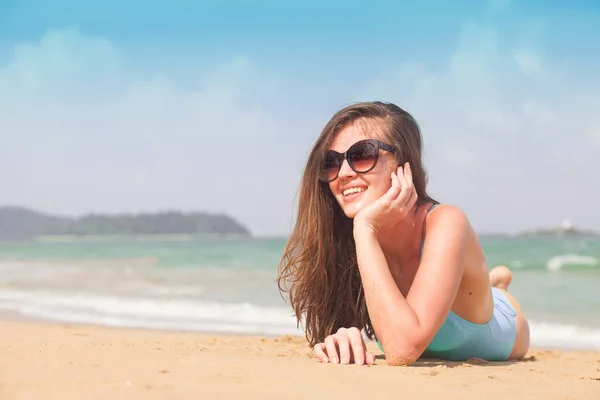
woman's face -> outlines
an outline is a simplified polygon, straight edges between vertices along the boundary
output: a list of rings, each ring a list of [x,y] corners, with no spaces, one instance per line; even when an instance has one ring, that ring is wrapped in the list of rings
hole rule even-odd
[[[375,166],[369,171],[365,173],[358,173],[351,168],[347,159],[343,160],[337,179],[329,182],[329,186],[334,196],[347,217],[354,218],[361,209],[378,199],[391,187],[391,173],[397,169],[397,163],[393,154],[384,150],[379,150]],[[357,142],[367,139],[379,139],[375,130],[370,134],[367,127],[374,124],[360,124],[354,123],[349,125],[337,134],[328,149],[340,153],[344,153]]]

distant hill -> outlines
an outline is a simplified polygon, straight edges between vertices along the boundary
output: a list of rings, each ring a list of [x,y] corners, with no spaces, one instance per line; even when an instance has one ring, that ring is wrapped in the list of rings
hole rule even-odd
[[[186,213],[173,211],[152,213],[105,215],[101,214],[92,214],[73,218],[48,215],[28,209],[19,207],[0,207],[0,241],[31,240],[43,235],[63,235],[76,236],[99,235],[156,235],[179,234],[202,235],[251,235],[250,231],[227,215],[219,214],[195,213]]]

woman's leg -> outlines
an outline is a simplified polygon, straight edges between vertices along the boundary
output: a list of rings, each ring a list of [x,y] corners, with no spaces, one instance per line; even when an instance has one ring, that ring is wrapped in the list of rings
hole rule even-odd
[[[510,359],[523,358],[529,349],[530,343],[530,331],[528,322],[518,302],[507,290],[512,280],[512,273],[505,265],[500,265],[493,268],[490,272],[490,282],[492,287],[495,287],[503,291],[516,312],[516,331],[517,337],[511,353],[509,357]]]

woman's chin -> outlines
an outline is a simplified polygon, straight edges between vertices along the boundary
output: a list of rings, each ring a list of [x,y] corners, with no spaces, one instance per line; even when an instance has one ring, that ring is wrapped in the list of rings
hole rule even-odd
[[[345,210],[344,212],[346,216],[347,217],[351,219],[354,219],[356,217],[357,213],[358,212]]]
[[[359,212],[364,208],[365,204],[362,203],[364,202],[351,202],[353,203],[346,204],[342,206],[342,209],[345,215],[349,218],[354,219]]]

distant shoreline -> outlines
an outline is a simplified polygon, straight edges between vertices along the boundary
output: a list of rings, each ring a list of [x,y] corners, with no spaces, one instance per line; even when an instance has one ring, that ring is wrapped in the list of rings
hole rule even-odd
[[[188,240],[193,237],[220,237],[239,236],[252,237],[251,231],[231,217],[224,214],[211,214],[204,212],[190,212],[186,213],[179,211],[107,214],[89,214],[78,217],[68,217],[52,215],[21,207],[7,206],[0,208],[0,242],[63,241],[74,241],[122,238],[126,238],[138,240]]]
[[[42,235],[37,237],[30,241],[41,243],[82,242],[101,242],[122,241],[131,240],[139,242],[186,242],[211,239],[246,239],[252,236],[245,234],[239,234],[233,233],[227,234],[211,233],[205,234],[144,234],[120,235],[116,234],[112,235]]]

